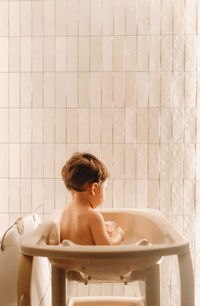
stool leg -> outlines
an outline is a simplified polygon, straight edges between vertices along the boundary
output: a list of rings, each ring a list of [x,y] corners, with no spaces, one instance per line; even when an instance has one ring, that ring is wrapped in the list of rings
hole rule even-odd
[[[66,304],[66,297],[65,278],[65,270],[52,266],[52,306],[65,306]]]
[[[146,303],[145,306],[160,306],[160,273],[159,264],[156,264],[156,265],[145,270],[145,299]]]
[[[18,270],[17,289],[17,305],[20,306],[30,306],[31,304],[31,282],[32,270],[33,258],[32,256],[28,256],[21,254],[21,257]]]
[[[180,276],[181,292],[181,306],[194,306],[194,283],[193,270],[191,257],[189,252],[187,253],[178,255],[179,265]]]

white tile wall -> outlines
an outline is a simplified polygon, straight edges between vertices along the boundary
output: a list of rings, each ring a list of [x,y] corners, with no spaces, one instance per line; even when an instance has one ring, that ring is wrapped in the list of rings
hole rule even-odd
[[[0,201],[0,228],[20,214],[30,213],[43,201],[45,206],[40,209],[41,214],[47,214],[56,208],[63,208],[69,195],[65,191],[60,172],[63,163],[76,150],[89,150],[100,157],[107,165],[110,170],[111,176],[104,207],[148,207],[160,209],[190,241],[195,271],[200,270],[199,246],[200,186],[200,164],[199,160],[200,148],[200,87],[199,83],[200,59],[200,4],[199,0],[86,0],[8,1],[0,1]],[[162,266],[162,305],[179,305],[179,293],[177,275],[177,264],[174,259],[166,259]],[[73,294],[138,294],[137,287],[130,285],[124,288],[120,285],[104,284],[87,286],[74,286]],[[196,288],[200,285],[199,274],[195,272]],[[196,301],[200,299],[200,292],[196,289]]]

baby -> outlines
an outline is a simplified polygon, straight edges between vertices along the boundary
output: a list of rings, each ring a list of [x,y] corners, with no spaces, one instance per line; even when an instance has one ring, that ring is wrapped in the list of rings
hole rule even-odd
[[[124,231],[119,227],[115,227],[113,223],[105,222],[101,213],[94,209],[103,203],[109,175],[107,168],[97,157],[89,153],[74,153],[71,158],[67,161],[62,170],[62,175],[66,188],[71,192],[71,201],[67,204],[62,213],[60,223],[60,240],[70,240],[76,244],[87,245],[118,245],[124,240]]]

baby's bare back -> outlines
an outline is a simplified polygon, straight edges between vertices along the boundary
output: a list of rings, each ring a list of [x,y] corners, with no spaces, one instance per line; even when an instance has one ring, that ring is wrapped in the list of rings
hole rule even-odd
[[[86,209],[84,208],[78,207],[72,203],[69,203],[65,208],[63,211],[61,218],[60,225],[60,235],[61,241],[66,240],[70,240],[75,243],[77,244],[88,245],[93,245],[94,243],[91,232],[90,231],[90,223],[91,213],[90,209]]]

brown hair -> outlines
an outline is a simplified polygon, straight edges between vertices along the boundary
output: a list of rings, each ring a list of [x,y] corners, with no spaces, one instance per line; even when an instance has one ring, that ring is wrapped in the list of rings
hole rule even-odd
[[[69,190],[84,191],[86,186],[91,183],[97,182],[99,185],[103,182],[109,177],[109,173],[106,167],[98,158],[93,155],[89,153],[83,153],[75,152],[72,156],[66,163],[63,168],[61,174],[66,187]]]

